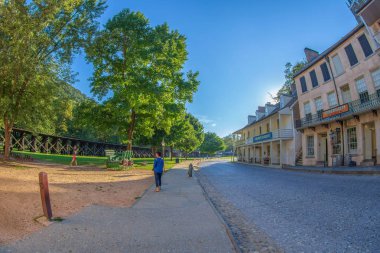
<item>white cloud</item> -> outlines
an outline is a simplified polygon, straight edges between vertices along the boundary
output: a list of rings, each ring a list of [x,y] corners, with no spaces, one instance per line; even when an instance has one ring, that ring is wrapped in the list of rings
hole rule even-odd
[[[212,123],[211,125],[212,127],[216,127],[216,123]]]

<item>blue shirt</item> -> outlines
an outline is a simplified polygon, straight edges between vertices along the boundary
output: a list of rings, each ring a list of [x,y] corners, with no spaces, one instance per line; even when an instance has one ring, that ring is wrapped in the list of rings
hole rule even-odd
[[[154,165],[153,168],[154,172],[159,173],[163,173],[164,164],[164,160],[160,157],[158,159],[157,157],[154,161]]]

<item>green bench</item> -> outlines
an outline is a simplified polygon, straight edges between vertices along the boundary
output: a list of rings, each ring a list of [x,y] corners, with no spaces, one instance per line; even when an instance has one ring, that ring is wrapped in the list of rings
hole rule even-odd
[[[132,166],[133,164],[131,160],[131,159],[133,155],[133,151],[129,151],[117,152],[114,150],[105,150],[105,154],[107,157],[107,167],[112,164],[117,164],[127,166]]]

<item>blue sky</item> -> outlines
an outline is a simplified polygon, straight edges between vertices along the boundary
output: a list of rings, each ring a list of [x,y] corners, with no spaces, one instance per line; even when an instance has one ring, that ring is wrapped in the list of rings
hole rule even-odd
[[[286,62],[294,62],[304,59],[303,47],[308,47],[322,52],[356,26],[356,21],[343,0],[321,0],[317,1],[307,0],[276,0],[272,1],[240,0],[133,0],[126,1],[118,0],[109,0],[107,9],[100,21],[103,25],[110,18],[124,8],[128,8],[134,11],[141,11],[155,25],[167,22],[172,29],[177,29],[187,37],[189,56],[185,68],[199,71],[201,84],[192,104],[188,104],[188,111],[198,117],[204,125],[206,130],[215,132],[223,137],[247,124],[247,114],[254,114],[257,106],[265,104],[270,99],[268,92],[275,93],[281,86],[284,81],[283,71]],[[92,75],[92,68],[84,61],[84,54],[76,57],[73,66],[73,71],[78,72],[78,82],[73,85],[87,95],[91,96],[88,78]]]

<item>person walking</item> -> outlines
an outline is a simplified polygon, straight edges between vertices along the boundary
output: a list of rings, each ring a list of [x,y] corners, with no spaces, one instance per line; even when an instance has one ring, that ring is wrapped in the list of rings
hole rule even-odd
[[[163,160],[161,152],[156,152],[155,155],[156,159],[155,157],[153,168],[155,179],[156,187],[155,191],[158,192],[161,190],[161,179],[164,169],[164,160]]]
[[[78,146],[74,145],[73,150],[73,155],[72,160],[70,164],[72,167],[75,163],[75,166],[77,166],[77,156],[76,158],[77,152],[77,147]]]

